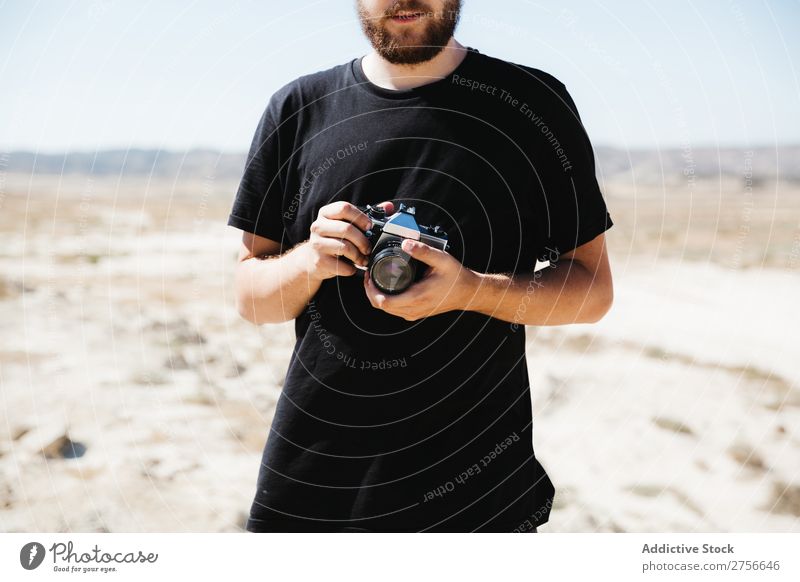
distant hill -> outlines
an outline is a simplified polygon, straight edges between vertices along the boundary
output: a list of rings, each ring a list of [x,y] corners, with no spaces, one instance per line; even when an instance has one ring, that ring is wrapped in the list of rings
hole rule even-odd
[[[158,150],[132,149],[128,150],[103,150],[95,152],[71,152],[64,154],[38,154],[26,151],[14,151],[6,154],[6,172],[32,174],[119,176],[148,176],[177,179],[214,177],[218,179],[231,178],[240,178],[243,170],[246,156],[242,153],[223,153],[211,150],[192,150],[185,152]]]
[[[605,180],[623,178],[646,182],[685,180],[692,173],[699,178],[714,178],[720,176],[742,180],[746,171],[752,171],[754,180],[766,180],[778,178],[783,180],[800,181],[800,146],[789,146],[748,148],[736,148],[646,149],[626,150],[603,146],[595,146],[598,176]],[[132,149],[128,150],[106,150],[95,152],[72,152],[64,154],[40,154],[24,151],[0,152],[0,171],[29,174],[120,176],[149,176],[179,180],[193,178],[237,179],[241,177],[246,157],[244,153],[223,153],[211,150],[192,150],[185,152],[161,150]]]
[[[598,175],[609,180],[627,174],[639,181],[651,182],[656,181],[684,180],[693,174],[699,179],[723,177],[743,180],[746,173],[751,173],[754,182],[779,178],[788,181],[800,181],[800,145],[750,148],[714,148],[710,147],[679,149],[638,149],[626,150],[600,146],[595,148]]]

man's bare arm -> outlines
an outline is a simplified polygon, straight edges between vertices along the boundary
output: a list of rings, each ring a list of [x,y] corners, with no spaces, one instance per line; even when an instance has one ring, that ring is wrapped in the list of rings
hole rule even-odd
[[[596,322],[604,316],[613,302],[613,286],[605,242],[605,235],[601,234],[591,241],[557,258],[551,266],[539,271],[516,275],[479,273],[463,266],[459,261],[447,253],[419,242],[409,240],[403,241],[403,249],[431,267],[423,279],[402,294],[391,296],[381,293],[366,276],[364,284],[369,300],[374,307],[410,321],[453,310],[471,310],[520,325],[554,325]]]
[[[307,271],[303,248],[304,242],[281,255],[281,243],[244,231],[235,272],[235,284],[236,306],[239,313],[243,318],[255,324],[283,322],[296,317],[319,288],[321,281],[311,278]]]
[[[591,241],[559,257],[547,267],[537,272],[512,277],[500,274],[476,274],[477,280],[473,283],[474,293],[468,301],[468,309],[521,325],[555,325],[597,322],[607,313],[613,302],[613,285],[605,241],[605,235],[601,234]]]
[[[366,265],[369,252],[369,243],[363,232],[370,228],[370,219],[350,203],[340,201],[321,207],[317,218],[311,225],[309,239],[283,253],[279,242],[247,232],[243,236],[235,272],[235,290],[237,310],[243,318],[255,324],[283,322],[296,318],[319,289],[323,280],[337,276],[352,276],[357,270],[353,264]],[[391,212],[391,202],[382,204]]]

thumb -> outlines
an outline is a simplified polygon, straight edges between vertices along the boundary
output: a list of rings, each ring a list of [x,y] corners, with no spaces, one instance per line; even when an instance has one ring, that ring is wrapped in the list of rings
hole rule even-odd
[[[385,201],[375,205],[382,208],[383,208],[387,216],[393,214],[395,210],[394,205],[392,201]]]
[[[402,250],[406,252],[416,259],[432,267],[444,267],[449,258],[447,254],[443,251],[421,242],[410,239],[404,239],[401,244]]]

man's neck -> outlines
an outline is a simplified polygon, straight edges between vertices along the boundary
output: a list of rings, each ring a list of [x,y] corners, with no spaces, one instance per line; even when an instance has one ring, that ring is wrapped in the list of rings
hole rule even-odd
[[[429,61],[412,65],[393,64],[383,58],[374,50],[362,59],[362,68],[367,79],[374,84],[387,89],[396,90],[405,90],[427,84],[446,77],[455,70],[465,57],[468,50],[451,36],[448,43],[439,54]]]

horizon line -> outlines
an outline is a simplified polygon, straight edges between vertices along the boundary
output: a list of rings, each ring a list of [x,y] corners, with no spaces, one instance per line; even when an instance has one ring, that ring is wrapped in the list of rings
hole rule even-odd
[[[223,155],[247,155],[248,149],[233,150],[209,146],[192,146],[187,148],[142,146],[128,147],[109,146],[96,149],[89,149],[79,148],[66,150],[60,149],[45,150],[22,147],[8,148],[0,145],[0,156],[19,154],[26,154],[46,156],[57,156],[81,154],[88,155],[106,153],[137,152],[154,152],[174,154],[207,153]],[[733,149],[756,149],[800,147],[800,140],[771,143],[715,143],[652,145],[633,145],[628,147],[615,144],[598,142],[592,145],[593,149],[612,149],[620,151],[642,151],[701,150],[716,149],[720,150]]]

